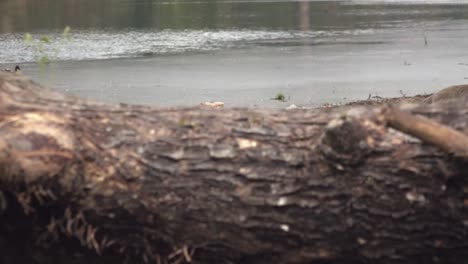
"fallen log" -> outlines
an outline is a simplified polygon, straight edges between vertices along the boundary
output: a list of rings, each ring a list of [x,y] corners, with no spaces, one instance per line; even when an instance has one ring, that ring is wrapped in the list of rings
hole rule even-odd
[[[445,88],[440,91],[433,94],[425,99],[424,102],[429,104],[432,103],[447,100],[452,100],[456,99],[461,100],[467,100],[468,98],[468,85],[464,84],[460,84],[462,85],[455,85],[448,87]]]
[[[451,153],[439,136],[454,133],[463,141],[468,132],[468,102],[460,101],[442,104],[402,106],[398,109],[387,106],[352,108],[344,112],[340,109],[290,110],[183,108],[157,108],[129,105],[110,105],[91,102],[43,88],[19,75],[0,73],[0,263],[120,263],[315,263],[460,263],[468,258],[468,174],[468,164],[462,150]],[[411,117],[424,116],[445,132],[418,138],[418,130],[402,129],[415,120],[396,115],[402,111]]]

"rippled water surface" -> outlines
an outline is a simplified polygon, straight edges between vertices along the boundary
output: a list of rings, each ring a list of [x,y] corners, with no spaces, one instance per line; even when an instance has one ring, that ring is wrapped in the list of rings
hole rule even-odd
[[[286,44],[283,42],[293,42],[299,40],[309,40],[311,44],[319,44],[328,39],[336,41],[336,37],[342,37],[355,35],[368,34],[374,32],[369,30],[343,30],[325,31],[321,30],[311,31],[291,31],[241,30],[232,29],[228,30],[163,30],[159,31],[151,30],[132,30],[118,31],[110,30],[106,31],[102,30],[98,31],[74,30],[72,38],[64,40],[61,34],[55,32],[35,34],[39,37],[32,43],[24,41],[24,34],[5,34],[3,44],[5,49],[0,55],[0,61],[13,63],[18,62],[34,62],[38,52],[36,48],[40,43],[40,37],[46,34],[51,40],[51,44],[44,45],[45,51],[54,58],[61,60],[82,60],[149,57],[158,55],[177,54],[185,53],[189,54],[237,48],[246,48],[250,45]]]
[[[367,98],[369,94],[381,96],[396,96],[428,93],[451,84],[466,82],[468,77],[468,4],[463,1],[403,1],[187,1],[103,0],[42,0],[2,0],[0,4],[0,64],[10,67],[20,63],[24,73],[41,82],[54,88],[94,99],[112,102],[138,103],[156,105],[190,105],[209,100],[222,100],[229,106],[254,106],[281,107],[292,103],[311,106]],[[50,66],[40,67],[34,62],[44,53],[53,61]],[[289,98],[289,103],[279,103],[269,99],[281,91]],[[73,29],[69,39],[63,39],[61,33],[67,25]],[[51,43],[41,45],[39,39],[47,35]],[[25,42],[25,33],[30,33],[35,41]]]

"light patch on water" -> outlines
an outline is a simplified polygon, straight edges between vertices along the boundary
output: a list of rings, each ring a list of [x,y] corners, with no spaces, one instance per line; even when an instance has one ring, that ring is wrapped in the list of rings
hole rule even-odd
[[[46,54],[53,60],[88,60],[137,57],[190,52],[204,52],[224,49],[244,47],[248,45],[254,45],[259,41],[279,41],[301,39],[307,39],[318,42],[329,37],[362,35],[373,33],[371,29],[358,29],[354,30],[328,31],[278,31],[244,30],[205,31],[199,30],[188,30],[176,31],[172,30],[154,31],[121,31],[117,32],[107,31],[73,31],[71,40],[62,40],[59,32],[48,32],[32,35],[36,40],[45,34],[51,38],[51,44],[45,45]],[[0,38],[0,63],[16,63],[33,62],[39,54],[37,50],[39,40],[29,44],[25,42],[23,34],[2,34]]]

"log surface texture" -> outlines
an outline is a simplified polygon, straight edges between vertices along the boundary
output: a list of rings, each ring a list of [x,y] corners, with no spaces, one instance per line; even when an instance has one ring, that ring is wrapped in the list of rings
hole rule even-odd
[[[0,263],[63,263],[64,259],[72,263],[237,263],[241,264],[294,263],[468,263],[468,164],[466,159],[458,158],[418,139],[386,126],[384,112],[379,107],[353,108],[345,113],[337,109],[291,110],[178,108],[154,108],[142,106],[100,104],[62,94],[39,86],[18,75],[0,73]],[[468,102],[459,102],[421,106],[407,106],[403,111],[428,118],[468,135]]]

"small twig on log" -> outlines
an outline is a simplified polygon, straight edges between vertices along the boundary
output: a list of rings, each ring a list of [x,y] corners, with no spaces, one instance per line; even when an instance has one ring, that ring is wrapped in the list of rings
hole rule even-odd
[[[192,257],[190,253],[189,255],[188,248],[187,246],[186,246],[183,247],[183,252],[185,259],[186,262],[192,262]]]
[[[416,116],[392,107],[386,107],[383,112],[387,125],[401,131],[420,139],[425,142],[436,146],[458,157],[468,160],[468,136],[456,130],[429,119],[422,116]]]

